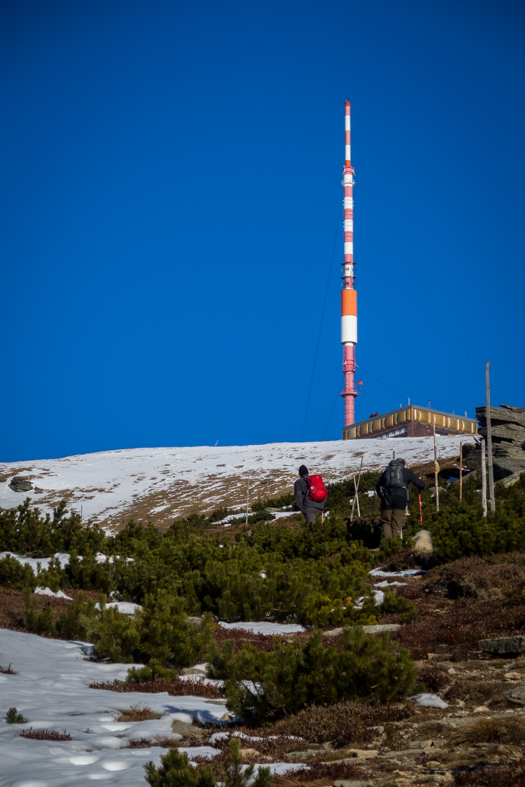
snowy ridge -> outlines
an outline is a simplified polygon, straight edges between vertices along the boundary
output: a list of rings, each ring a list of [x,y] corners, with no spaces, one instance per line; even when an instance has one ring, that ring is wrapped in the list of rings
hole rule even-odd
[[[161,448],[118,450],[54,459],[0,464],[0,508],[19,506],[27,496],[45,512],[50,512],[62,498],[67,499],[70,507],[82,513],[84,519],[92,519],[106,526],[120,525],[132,516],[139,521],[151,520],[158,524],[169,523],[176,517],[194,511],[210,512],[222,506],[244,507],[248,488],[250,500],[279,495],[291,490],[300,464],[305,463],[312,472],[319,472],[326,481],[341,480],[358,471],[363,458],[363,470],[379,469],[390,461],[393,449],[411,465],[433,460],[432,438],[422,437],[317,442],[309,443],[278,443],[250,446]],[[459,444],[466,436],[438,436],[438,456],[449,457],[459,453]],[[31,480],[35,488],[27,493],[15,493],[8,485],[13,476],[22,476]]]

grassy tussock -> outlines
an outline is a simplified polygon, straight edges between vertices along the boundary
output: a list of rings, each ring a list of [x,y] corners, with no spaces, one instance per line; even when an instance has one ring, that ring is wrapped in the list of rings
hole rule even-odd
[[[138,704],[133,706],[128,710],[121,711],[120,716],[115,720],[121,722],[136,722],[162,718],[162,714],[155,712],[149,707],[146,705]]]
[[[473,722],[456,733],[451,742],[457,746],[467,746],[479,743],[499,742],[503,744],[508,744],[519,745],[525,743],[525,720],[514,718],[485,719],[481,718]]]

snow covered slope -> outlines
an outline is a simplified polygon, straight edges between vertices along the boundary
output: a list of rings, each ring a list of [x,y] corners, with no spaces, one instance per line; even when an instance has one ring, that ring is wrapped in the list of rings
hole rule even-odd
[[[326,481],[345,479],[358,470],[363,458],[363,470],[379,469],[391,459],[393,450],[410,464],[429,462],[433,457],[433,438],[393,438],[382,440],[377,439],[308,443],[278,443],[252,446],[160,448],[119,450],[54,459],[0,464],[0,508],[18,506],[27,496],[44,511],[48,511],[62,499],[67,499],[71,508],[105,525],[117,526],[132,517],[140,521],[152,521],[161,526],[170,523],[177,516],[198,511],[209,512],[224,505],[238,507],[245,505],[248,487],[250,500],[279,495],[291,490],[300,464],[305,463],[311,472],[321,473]],[[457,454],[462,436],[439,436],[438,455],[443,458]],[[7,484],[15,476],[28,477],[35,487],[31,492],[15,493]]]
[[[83,660],[91,647],[83,643],[48,639],[31,634],[0,629],[0,663],[4,668],[10,663],[15,674],[0,674],[0,691],[2,698],[0,725],[0,787],[87,787],[95,781],[126,787],[146,787],[143,764],[150,760],[159,765],[161,755],[168,751],[157,746],[145,748],[129,748],[132,740],[148,739],[154,740],[156,736],[180,739],[183,744],[182,736],[172,732],[171,723],[176,720],[192,724],[193,720],[218,722],[225,713],[225,700],[213,700],[192,696],[171,696],[166,693],[153,694],[136,692],[122,694],[88,687],[91,682],[124,680],[130,665],[94,663]],[[145,705],[160,715],[159,719],[137,722],[116,722],[121,711],[135,705]],[[19,734],[31,728],[35,731],[52,730],[71,735],[71,741],[57,741],[26,739]],[[182,747],[191,759],[196,756],[209,758],[220,754],[219,750],[210,746]],[[6,724],[5,713],[9,707],[16,707],[28,721],[23,724]],[[271,770],[281,773],[298,768],[300,764],[272,763]]]

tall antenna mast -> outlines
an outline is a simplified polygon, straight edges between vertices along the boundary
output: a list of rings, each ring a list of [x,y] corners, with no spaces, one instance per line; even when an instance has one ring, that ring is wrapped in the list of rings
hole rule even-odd
[[[353,198],[354,170],[351,164],[351,147],[350,102],[346,101],[345,106],[345,162],[343,172],[344,202],[344,240],[343,289],[341,293],[341,342],[343,346],[343,358],[344,390],[341,395],[344,400],[344,426],[349,426],[355,422],[355,398],[358,394],[355,390],[354,384],[355,362],[355,346],[357,342],[357,293],[354,287],[353,230]]]

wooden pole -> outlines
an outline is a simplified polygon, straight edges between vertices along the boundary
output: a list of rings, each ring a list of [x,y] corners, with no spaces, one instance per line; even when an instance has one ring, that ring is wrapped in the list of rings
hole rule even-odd
[[[460,472],[459,479],[459,500],[461,503],[462,499],[462,490],[463,486],[462,475],[463,459],[463,455],[462,442],[460,442],[460,446],[459,471]]]
[[[361,517],[360,510],[359,497],[358,495],[359,491],[360,479],[362,474],[363,458],[361,456],[361,460],[359,473],[357,481],[356,494],[356,500],[357,504],[358,516]]]
[[[490,503],[490,508],[491,512],[495,512],[495,504],[494,481],[492,447],[491,421],[490,410],[490,387],[489,368],[490,362],[487,362],[485,368],[486,392],[486,417],[487,439],[487,458],[488,480],[488,487]]]
[[[435,490],[436,510],[439,511],[439,498],[438,475],[437,448],[435,425],[433,425],[433,431],[434,453],[434,464],[435,486]]]
[[[355,475],[353,476],[355,495],[354,493],[354,497],[352,501],[352,505],[350,521],[352,522],[353,520],[354,510],[357,494],[356,476]]]
[[[353,516],[355,503],[357,503],[358,514],[360,518],[360,509],[358,495],[359,486],[363,463],[363,457],[361,457],[361,460],[359,474],[356,482],[356,475],[353,476],[355,493],[352,505],[351,518],[352,522]]]
[[[485,445],[485,440],[481,437],[481,467],[482,489],[482,498],[483,516],[486,517],[487,515],[487,485],[486,468]]]

